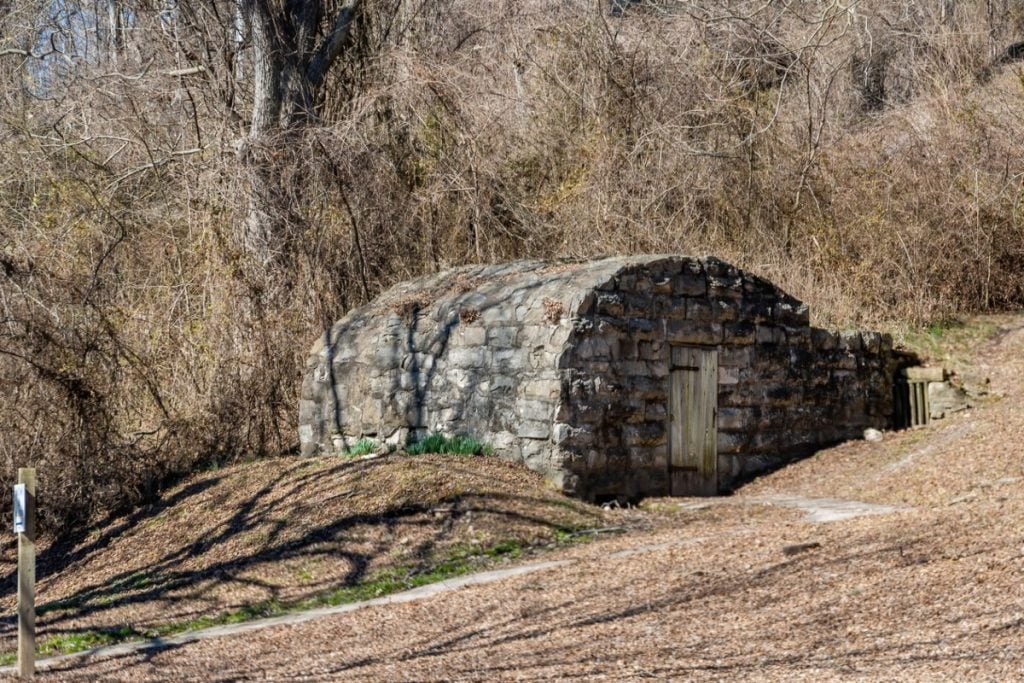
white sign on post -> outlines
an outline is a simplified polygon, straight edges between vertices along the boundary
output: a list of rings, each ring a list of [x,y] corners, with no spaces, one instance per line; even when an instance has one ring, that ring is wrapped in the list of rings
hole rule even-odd
[[[13,521],[14,533],[18,534],[26,532],[26,486],[23,484],[16,484],[13,488]]]

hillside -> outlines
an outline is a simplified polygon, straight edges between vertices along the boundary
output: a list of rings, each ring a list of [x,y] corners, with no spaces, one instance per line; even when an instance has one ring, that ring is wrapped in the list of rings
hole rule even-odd
[[[298,608],[335,604],[403,589],[517,557],[535,548],[573,541],[576,531],[604,526],[602,510],[563,497],[547,488],[539,475],[493,458],[433,455],[416,457],[275,459],[237,465],[194,475],[166,492],[158,502],[97,526],[77,541],[54,544],[45,540],[39,552],[38,583],[39,642],[44,653],[129,639],[167,634],[213,624],[236,622]],[[8,539],[3,550],[0,606],[5,614],[14,615],[15,572],[13,544]],[[0,620],[0,651],[13,652],[17,631],[13,615]]]
[[[392,460],[353,465],[310,464],[334,489],[355,490],[352,506],[369,492],[358,484],[392,481],[392,472],[416,475],[417,485],[398,484],[371,496],[380,512],[385,495],[437,505],[460,489],[479,491],[474,508],[493,508],[512,489],[530,504],[516,513],[492,515],[498,525],[531,509],[528,522],[517,521],[514,533],[549,545],[544,557],[565,561],[561,566],[488,585],[467,587],[406,604],[378,605],[309,622],[205,640],[159,651],[56,663],[50,674],[55,680],[236,680],[298,678],[324,680],[546,680],[576,677],[622,680],[1012,680],[1024,669],[1024,564],[1024,464],[1018,444],[1024,431],[1024,318],[1003,315],[930,335],[931,352],[948,360],[962,376],[990,387],[973,408],[925,428],[886,434],[882,442],[851,441],[755,481],[728,498],[647,500],[639,509],[603,511],[561,501],[530,486],[528,473],[488,460],[472,460],[443,479],[428,480],[442,460]],[[319,485],[320,479],[302,475],[301,463],[248,465],[195,479],[146,518],[207,514],[193,508],[188,494],[203,482],[258,479],[261,490],[278,479],[281,496]],[[50,579],[48,590],[70,596],[89,573],[116,560],[134,565],[127,548],[159,548],[166,558],[183,557],[174,535],[134,522],[138,529]],[[552,526],[595,524],[619,527],[624,532],[558,548]],[[287,545],[292,551],[260,568],[265,577],[285,576],[311,545]],[[217,524],[264,508],[246,506],[251,492],[222,502]],[[397,527],[377,554],[401,553],[403,535],[425,538]],[[179,610],[176,599],[152,604],[152,620]],[[427,539],[446,525],[415,514]],[[115,623],[116,595],[109,614],[94,622],[87,609],[76,623]],[[194,544],[200,526],[166,523]],[[837,504],[845,500],[847,517],[808,514]],[[194,561],[232,555],[213,542]],[[366,479],[338,474],[355,467]],[[492,527],[495,540],[512,529]],[[112,526],[115,537],[126,524]]]

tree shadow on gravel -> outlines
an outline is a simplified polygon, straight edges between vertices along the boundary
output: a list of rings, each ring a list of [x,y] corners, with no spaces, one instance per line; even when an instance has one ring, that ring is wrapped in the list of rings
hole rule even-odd
[[[652,652],[632,643],[627,631],[616,630],[616,645],[602,654],[578,646],[595,640],[590,627],[624,625],[637,618],[666,629],[673,619],[703,619],[700,606],[706,602],[736,600],[738,596],[772,589],[779,591],[778,600],[786,600],[785,590],[802,574],[841,575],[859,564],[883,561],[891,570],[943,560],[933,543],[936,538],[890,538],[870,547],[853,546],[834,554],[817,553],[783,559],[751,573],[733,572],[720,576],[697,573],[667,590],[650,589],[650,598],[628,605],[609,606],[610,587],[599,582],[593,589],[572,592],[574,597],[519,614],[511,605],[498,620],[492,604],[483,604],[443,630],[413,643],[404,638],[373,656],[349,660],[330,668],[329,677],[357,676],[384,663],[400,673],[404,662],[412,672],[419,662],[434,662],[438,656],[452,656],[454,666],[463,658],[474,663],[472,670],[449,669],[453,678],[545,680],[572,672],[575,677],[623,676],[622,661],[634,663],[638,676],[678,680],[722,676],[733,679],[762,674],[767,670],[821,671],[850,674],[866,668],[874,672],[896,672],[902,666],[923,663],[941,664],[1007,653],[1004,647],[988,646],[975,631],[957,629],[911,637],[896,624],[877,624],[870,646],[848,646],[838,630],[826,596],[819,605],[808,605],[799,628],[808,633],[809,642],[823,641],[821,648],[809,646],[791,654],[779,654],[791,648],[789,626],[749,633],[747,638],[716,638],[712,624],[706,641],[695,644],[663,642]],[[1000,610],[974,610],[951,619],[950,625],[962,618],[985,618],[1000,624],[991,631],[1020,633],[1022,620],[1012,604]],[[483,662],[475,653],[494,653]],[[1023,645],[1013,655],[1019,660],[1024,654]],[[552,643],[576,643],[561,649]]]

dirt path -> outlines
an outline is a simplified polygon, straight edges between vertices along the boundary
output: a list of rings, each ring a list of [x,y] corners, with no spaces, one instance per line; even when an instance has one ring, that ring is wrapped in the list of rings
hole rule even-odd
[[[715,501],[652,501],[646,514],[653,529],[561,551],[553,559],[567,564],[399,604],[373,605],[354,611],[151,651],[58,663],[43,677],[58,680],[529,680],[979,680],[1024,679],[1024,414],[1019,380],[1024,377],[1024,333],[1018,325],[977,356],[974,368],[989,368],[995,400],[928,429],[886,436],[882,443],[854,442],[823,453],[754,483],[731,498]]]

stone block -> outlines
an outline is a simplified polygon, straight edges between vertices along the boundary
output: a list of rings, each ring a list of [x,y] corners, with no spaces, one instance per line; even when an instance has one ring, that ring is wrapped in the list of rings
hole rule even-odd
[[[686,299],[686,318],[690,320],[702,322],[710,322],[718,319],[716,312],[711,300],[701,297]]]
[[[651,317],[657,319],[682,319],[686,318],[685,306],[681,300],[676,298],[656,296],[653,300],[651,308]]]
[[[655,458],[651,448],[647,447],[631,447],[628,450],[630,468],[635,471],[647,469],[653,467]]]
[[[623,315],[625,308],[621,294],[602,293],[597,296],[596,303],[596,311],[598,315],[606,316],[619,317]]]
[[[849,376],[850,372],[858,368],[857,356],[852,353],[848,352],[835,358],[832,363],[833,367],[838,369],[832,373],[833,377]],[[847,372],[843,374],[844,369]]]
[[[967,393],[962,389],[946,381],[933,381],[928,383],[927,390],[929,402],[930,418],[935,419],[941,419],[952,413],[969,408]]]
[[[727,299],[738,300],[742,298],[744,293],[743,281],[740,277],[727,276],[709,276],[707,280],[709,296],[716,299]]]
[[[664,401],[667,400],[667,384],[662,378],[640,377],[630,378],[630,395],[633,397],[648,400]]]
[[[298,419],[300,424],[311,424],[320,420],[322,413],[322,403],[314,400],[300,400],[299,407],[299,414]]]
[[[599,317],[593,321],[593,329],[595,333],[608,339],[617,338],[628,330],[628,319],[621,317]]]
[[[899,374],[909,380],[921,380],[931,382],[941,382],[945,380],[945,371],[941,366],[931,367],[916,366],[901,369]]]
[[[753,347],[727,347],[720,350],[719,355],[719,367],[741,368],[750,366],[754,361],[756,357],[756,349]],[[728,338],[728,330],[726,335]],[[751,329],[753,332],[753,325]]]
[[[643,423],[634,425],[627,425],[622,428],[622,439],[624,444],[629,447],[642,446],[655,446],[665,443],[667,435],[665,425],[660,423]]]
[[[646,402],[643,414],[646,421],[655,421],[666,420],[668,416],[666,404],[658,402]]]
[[[718,385],[729,385],[738,384],[740,380],[740,373],[739,369],[722,366],[719,366],[718,377]]]
[[[465,348],[454,348],[449,351],[447,357],[448,362],[452,367],[459,368],[483,368],[487,362],[487,354],[485,348],[473,347]]]
[[[628,377],[650,377],[655,376],[654,366],[663,364],[644,361],[625,361],[618,364],[623,374]]]
[[[722,326],[723,334],[722,342],[725,344],[732,344],[744,346],[749,344],[753,344],[757,339],[757,328],[753,325],[749,323],[734,323]]]
[[[569,339],[572,333],[572,328],[566,324],[559,324],[552,327],[549,331],[547,337],[547,343],[552,347],[556,348],[563,347]]]
[[[617,405],[609,409],[608,414],[608,418],[623,423],[640,423],[645,421],[645,402],[641,399],[629,396],[619,401]]]
[[[686,320],[664,320],[665,332],[664,337],[666,341],[679,344],[692,344],[715,345],[720,344],[723,338],[722,327],[720,323],[703,323]]]
[[[643,341],[638,344],[637,348],[639,359],[646,361],[652,361],[664,364],[668,362],[668,346],[659,341]]]
[[[865,352],[876,356],[881,350],[881,334],[877,332],[862,332],[861,335],[862,346]]]
[[[669,448],[667,443],[661,445],[649,447],[648,449],[651,457],[651,463],[652,467],[657,468],[667,469],[669,456]]]
[[[839,341],[837,333],[827,330],[819,328],[811,328],[811,339],[812,347],[818,351],[830,351],[837,348]]]
[[[660,326],[660,322],[646,317],[631,317],[628,322],[628,332],[631,338],[635,340],[649,340],[658,335]]]
[[[718,453],[717,468],[719,479],[720,488],[726,488],[735,481],[741,470],[740,462],[742,455]]]
[[[719,431],[717,438],[717,450],[719,454],[731,454],[744,452],[748,447],[749,438],[747,434],[742,432],[733,432]]]
[[[793,445],[798,433],[791,431],[783,432],[762,430],[752,435],[747,449],[752,452],[765,453],[772,453],[786,450]]]
[[[720,276],[739,277],[739,271],[735,267],[719,258],[713,256],[709,256],[702,259],[704,269],[709,276]]]
[[[809,324],[809,307],[801,302],[792,301],[777,302],[773,307],[772,314],[773,319],[782,325],[787,326],[805,326]]]
[[[758,324],[756,327],[756,335],[757,343],[769,345],[777,344],[785,342],[785,334],[783,330],[773,325],[766,325]]]
[[[514,348],[516,344],[516,338],[519,331],[519,327],[504,326],[500,327],[492,327],[486,330],[486,341],[487,345],[493,348],[500,349]]]
[[[607,459],[606,452],[602,449],[592,449],[587,451],[586,456],[586,468],[588,472],[598,472],[604,470],[607,465]]]
[[[492,394],[509,394],[515,385],[515,381],[512,377],[504,375],[494,375],[490,381],[490,391]]]
[[[619,340],[617,360],[637,360],[639,357],[639,342],[631,338],[624,338]]]
[[[767,299],[759,293],[749,295],[742,300],[738,302],[739,308],[739,319],[747,322],[754,323],[769,322],[773,321],[773,313],[774,299]]]
[[[652,299],[649,295],[635,294],[627,294],[623,296],[623,303],[625,307],[625,315],[631,317],[639,317],[641,318],[650,317],[652,310]]]
[[[587,291],[579,295],[575,296],[570,302],[570,313],[574,313],[577,316],[582,317],[590,315],[595,311],[597,296],[593,291]]]
[[[522,391],[523,395],[529,398],[536,398],[546,400],[554,400],[558,398],[561,392],[561,381],[557,378],[547,378],[527,380],[522,385]]]
[[[521,441],[520,446],[520,452],[525,464],[532,469],[547,473],[551,464],[554,459],[551,446],[543,439],[530,439]]]
[[[707,282],[705,276],[699,273],[684,273],[672,279],[672,288],[675,295],[680,296],[705,296],[707,293]]]
[[[608,342],[604,337],[598,336],[592,336],[581,340],[576,346],[575,354],[579,358],[585,360],[610,360],[611,356],[611,348]]]
[[[401,365],[401,369],[414,374],[423,373],[429,373],[435,365],[435,357],[429,354],[417,353],[413,353],[405,356],[402,361]]]
[[[516,414],[520,419],[527,420],[540,420],[550,422],[554,411],[554,405],[548,401],[528,399],[521,399],[516,402]]]
[[[759,410],[754,407],[720,407],[718,415],[718,429],[726,431],[747,431],[756,430],[759,426]]]
[[[713,305],[713,309],[715,313],[715,319],[721,322],[730,322],[735,321],[739,318],[740,308],[736,302],[727,300],[716,300]]]
[[[569,424],[559,422],[552,425],[551,436],[551,441],[557,445],[565,444],[572,436],[573,429]]]
[[[531,439],[549,439],[551,432],[551,423],[547,421],[531,420],[523,420],[519,425],[517,431],[517,435],[522,438]]]
[[[467,325],[463,324],[458,327],[455,336],[460,344],[466,346],[481,346],[486,343],[487,335],[487,329],[479,325]]]
[[[790,406],[795,405],[801,400],[802,394],[799,385],[784,384],[772,387],[766,389],[764,395],[766,404],[772,406]]]
[[[652,280],[652,292],[656,294],[665,295],[673,293],[673,281],[671,276],[660,276]]]
[[[555,352],[549,351],[543,346],[534,348],[530,353],[529,358],[529,367],[534,370],[538,370],[542,371],[551,368],[559,368],[563,361],[565,355],[560,352]]]
[[[521,327],[517,339],[517,346],[521,348],[531,348],[537,346],[546,346],[550,337],[552,328],[550,323],[544,322],[540,324],[526,324]]]
[[[785,339],[788,346],[807,351],[811,349],[811,340],[810,329],[807,327],[790,327],[784,327]]]
[[[399,367],[404,354],[397,348],[390,346],[384,346],[377,349],[373,355],[373,362],[375,367],[381,370],[395,369]]]
[[[844,330],[839,333],[839,348],[843,350],[855,352],[862,350],[862,340],[860,332],[852,330]]]
[[[815,366],[817,359],[816,355],[801,348],[791,348],[789,352],[789,361],[792,368],[802,373],[807,371]]]

